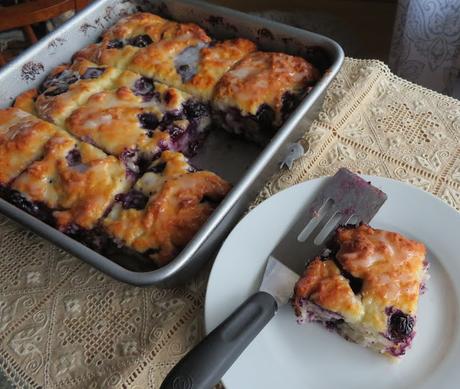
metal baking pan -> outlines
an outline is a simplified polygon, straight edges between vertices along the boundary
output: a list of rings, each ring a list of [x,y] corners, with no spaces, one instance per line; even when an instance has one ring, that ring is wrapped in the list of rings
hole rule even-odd
[[[240,141],[222,132],[213,131],[201,149],[202,153],[193,161],[196,165],[213,170],[234,184],[231,191],[192,240],[172,262],[158,269],[143,271],[129,265],[131,259],[127,258],[123,261],[109,259],[22,211],[0,198],[0,212],[116,279],[139,286],[155,285],[168,286],[181,283],[193,276],[211,256],[260,189],[267,178],[279,168],[288,144],[300,139],[302,128],[296,129],[296,125],[303,116],[319,106],[326,88],[338,71],[344,59],[343,51],[337,43],[327,37],[225,8],[201,2],[188,0],[99,0],[92,4],[48,36],[29,49],[0,71],[0,108],[10,106],[16,96],[28,89],[38,86],[50,70],[61,63],[69,61],[73,53],[88,44],[95,41],[99,35],[121,17],[140,10],[153,12],[178,21],[194,22],[205,28],[216,38],[243,37],[255,41],[262,50],[280,51],[308,57],[309,47],[320,47],[329,56],[329,63],[322,78],[279,130],[268,145],[262,149],[247,142]]]

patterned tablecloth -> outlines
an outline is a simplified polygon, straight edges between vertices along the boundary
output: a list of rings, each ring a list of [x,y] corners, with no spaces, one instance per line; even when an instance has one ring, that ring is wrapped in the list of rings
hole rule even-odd
[[[168,289],[132,287],[115,281],[2,217],[0,224],[0,364],[8,377],[20,386],[52,388],[109,388],[114,387],[157,388],[168,371],[202,336],[203,299],[208,268],[182,288]],[[311,127],[304,120],[305,134],[301,141],[306,152],[290,170],[282,169],[267,183],[254,204],[291,185],[314,177],[333,174],[341,165],[358,172],[389,177],[408,182],[438,196],[452,206],[460,210],[460,102],[417,86],[396,77],[381,62],[346,59],[342,70],[328,90],[322,111]]]

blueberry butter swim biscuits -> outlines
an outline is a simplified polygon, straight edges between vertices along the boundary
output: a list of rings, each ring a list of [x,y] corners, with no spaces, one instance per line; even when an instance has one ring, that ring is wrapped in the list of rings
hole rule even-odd
[[[17,176],[34,161],[41,158],[44,152],[44,146],[49,139],[59,130],[53,125],[37,118],[28,113],[16,108],[0,109],[0,186],[4,186]]]
[[[129,71],[125,71],[115,82],[116,89],[100,92],[92,95],[84,105],[72,113],[65,123],[66,128],[74,135],[80,139],[95,145],[108,153],[135,161],[141,158],[148,161],[159,155],[162,151],[170,149],[180,151],[191,154],[202,139],[210,124],[210,114],[206,105],[198,109],[200,104],[196,99],[189,95],[176,89],[152,80]]]
[[[110,67],[104,66],[100,66],[85,60],[80,60],[70,64],[64,64],[57,67],[51,71],[37,92],[28,91],[17,98],[15,104],[19,107],[24,107],[44,120],[48,121],[62,127],[66,118],[77,108],[84,103],[93,94],[105,89],[110,88],[115,78],[120,74],[120,70]],[[28,108],[33,106],[35,109]]]
[[[167,20],[149,13],[138,13],[122,19],[105,33],[101,36],[101,42],[89,46],[81,50],[74,55],[73,59],[83,58],[96,63],[113,66],[124,69],[136,53],[151,45],[160,41],[176,38],[187,39],[195,38],[205,40],[210,40],[205,31],[195,24],[191,23],[179,23]]]
[[[195,170],[186,158],[197,153],[210,127],[221,126],[228,131],[260,143],[266,142],[282,124],[300,100],[320,77],[318,70],[305,59],[285,54],[258,52],[255,43],[241,38],[218,41],[197,24],[172,21],[147,12],[140,12],[122,18],[102,34],[99,40],[75,53],[70,64],[64,64],[53,69],[38,88],[25,91],[15,99],[14,108],[0,110],[0,195],[19,207],[105,255],[117,257],[120,253],[127,258],[140,257],[161,266],[169,262],[185,247],[230,189],[230,184],[212,172]]]
[[[143,103],[147,105],[150,103],[157,105],[161,113],[159,117],[160,125],[161,130],[167,132],[171,137],[172,144],[170,149],[183,152],[187,154],[194,154],[194,153],[203,140],[204,136],[211,126],[211,115],[209,105],[202,102],[195,96],[179,90],[167,84],[160,83],[131,71],[124,71],[116,81],[114,86],[121,87],[128,87],[134,94],[143,98]]]
[[[228,71],[223,76],[216,86],[212,100],[215,122],[229,132],[240,135],[248,139],[262,144],[267,142],[310,89],[320,79],[320,73],[314,66],[302,58],[281,53],[262,52],[258,51],[246,56]]]
[[[191,61],[196,61],[197,53],[201,48],[205,47],[211,42],[211,38],[204,33],[193,33],[176,36],[169,39],[164,39],[136,53],[135,55],[127,66],[128,69],[136,72],[145,76],[177,87],[181,82],[181,76],[175,65],[175,61],[181,58],[180,56],[186,53],[186,57]]]
[[[98,222],[109,208],[118,194],[127,190],[133,184],[125,166],[115,157],[107,155],[102,151],[87,143],[80,142],[63,132],[52,137],[44,147],[43,157],[29,165],[26,170],[15,179],[10,186],[9,199],[18,206],[65,232],[72,232],[77,228],[89,230],[95,227]]]
[[[209,42],[208,40],[186,39],[181,37],[169,40],[164,40],[152,45],[136,54],[128,67],[133,70],[142,74],[173,86],[199,97],[206,102],[210,100],[215,86],[224,74],[234,65],[248,54],[256,50],[255,44],[245,39],[236,39],[219,42]]]
[[[74,60],[82,58],[101,65],[108,65],[120,68],[125,66],[139,49],[147,46],[153,42],[160,41],[163,27],[168,23],[168,21],[156,15],[149,13],[136,13],[122,19],[103,34],[99,43],[91,44],[73,55]]]
[[[104,228],[119,246],[125,246],[151,260],[159,266],[164,265],[172,260],[190,240],[203,224],[230,189],[230,185],[215,174],[207,171],[195,171],[181,153],[166,151],[153,163],[148,170],[137,182],[131,191],[117,197],[117,202],[103,223]]]
[[[307,266],[304,273],[295,286],[293,304],[296,314],[301,321],[314,321],[336,331],[346,339],[371,348],[390,357],[398,357],[404,354],[414,338],[418,300],[427,276],[426,250],[423,244],[406,238],[398,233],[374,229],[367,225],[361,225],[357,227],[339,227],[329,251],[324,256],[314,258]]]

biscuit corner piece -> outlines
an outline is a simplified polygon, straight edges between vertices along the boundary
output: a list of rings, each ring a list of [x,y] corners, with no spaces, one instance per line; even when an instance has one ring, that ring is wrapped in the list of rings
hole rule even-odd
[[[0,186],[4,186],[17,176],[33,162],[42,157],[44,150],[44,146],[49,139],[58,131],[57,127],[38,118],[20,109],[13,107],[0,110]]]
[[[135,162],[149,163],[164,150],[173,150],[192,155],[204,139],[210,125],[210,113],[208,107],[189,94],[129,71],[124,71],[114,84],[115,89],[100,92],[91,96],[88,101],[72,113],[66,121],[66,128],[74,135],[80,139],[95,145],[110,154],[116,155],[123,159],[127,157]]]
[[[124,68],[137,51],[161,39],[164,30],[170,22],[154,14],[144,12],[140,12],[125,17],[121,19],[114,25],[102,34],[99,43],[94,43],[82,49],[73,55],[72,60],[85,59],[98,64],[104,65],[108,65],[120,68]]]
[[[26,170],[13,180],[9,187],[9,199],[13,204],[66,233],[71,234],[79,230],[88,231],[96,227],[99,221],[110,208],[116,195],[129,189],[133,181],[123,163],[113,156],[109,156],[102,151],[89,144],[77,140],[65,132],[61,131],[52,136],[44,146],[42,158],[29,165]]]
[[[312,88],[322,75],[311,63],[300,57],[276,52],[266,52],[256,51],[249,54],[227,71],[216,85],[212,99],[212,103],[214,120],[225,130],[260,144],[265,144],[269,140],[297,106],[301,100]]]
[[[36,115],[43,119],[59,126],[63,126],[66,118],[76,109],[81,105],[93,94],[105,89],[110,88],[115,79],[120,75],[120,71],[112,67],[101,65],[97,65],[84,59],[79,59],[70,64],[63,64],[58,66],[51,71],[39,88],[26,91],[17,97],[15,101],[14,106]]]
[[[427,275],[426,249],[423,244],[406,238],[398,233],[371,228],[368,224],[355,227],[342,227],[338,228],[330,250],[323,256],[314,258],[307,266],[304,273],[295,286],[293,301],[293,307],[300,322],[309,321],[318,322],[326,327],[335,331],[346,339],[372,349],[393,359],[402,356],[410,346],[415,335],[416,314],[419,296],[423,291]]]
[[[149,169],[137,182],[131,191],[119,196],[112,210],[103,222],[104,229],[119,247],[127,249],[153,262],[158,266],[163,266],[170,262],[186,245],[205,222],[230,189],[230,184],[212,172],[206,171],[196,171],[181,153],[169,151],[164,151],[160,158],[153,162]]]

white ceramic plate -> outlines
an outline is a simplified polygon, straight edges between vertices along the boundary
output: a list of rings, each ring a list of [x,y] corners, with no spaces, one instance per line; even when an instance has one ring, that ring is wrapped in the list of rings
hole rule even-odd
[[[290,306],[283,306],[275,317],[248,347],[222,379],[226,389],[333,388],[346,389],[456,388],[460,387],[460,339],[459,335],[460,267],[460,213],[433,196],[414,187],[394,180],[376,177],[364,177],[388,194],[388,199],[371,223],[374,227],[398,231],[427,245],[431,279],[427,283],[428,290],[421,298],[418,312],[417,333],[412,347],[399,363],[393,363],[384,357],[350,342],[314,323],[299,325]],[[312,199],[325,178],[320,178],[297,185],[279,193],[264,202],[246,216],[232,231],[218,254],[209,279],[205,305],[205,325],[207,334],[222,321],[242,302],[257,289],[267,257],[303,203]]]

